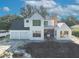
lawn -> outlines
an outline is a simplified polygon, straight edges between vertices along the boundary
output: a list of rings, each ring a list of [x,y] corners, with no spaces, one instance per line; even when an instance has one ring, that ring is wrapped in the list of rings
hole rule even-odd
[[[51,41],[53,42],[46,42],[34,43],[30,43],[26,45],[24,45],[24,49],[26,49],[26,53],[27,52],[31,54],[33,58],[61,58],[59,57],[63,58],[61,57],[65,58],[78,57],[79,57],[79,45],[75,44],[71,42],[67,43],[61,43],[55,42]]]
[[[71,29],[74,31],[79,31],[79,28],[73,28],[75,29]]]

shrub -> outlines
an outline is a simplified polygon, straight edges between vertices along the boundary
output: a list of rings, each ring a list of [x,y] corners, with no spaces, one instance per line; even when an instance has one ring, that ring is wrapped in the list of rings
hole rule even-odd
[[[73,35],[77,37],[79,37],[79,31],[73,31],[72,34]]]

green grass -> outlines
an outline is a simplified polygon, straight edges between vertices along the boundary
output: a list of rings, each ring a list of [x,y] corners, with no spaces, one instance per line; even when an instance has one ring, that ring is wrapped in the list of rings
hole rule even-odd
[[[71,29],[74,31],[79,31],[79,28],[74,28],[76,29]]]

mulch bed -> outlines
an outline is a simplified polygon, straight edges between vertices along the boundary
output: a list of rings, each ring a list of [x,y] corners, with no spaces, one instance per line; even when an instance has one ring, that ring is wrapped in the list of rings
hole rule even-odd
[[[24,45],[24,49],[26,49],[26,53],[27,52],[31,54],[33,58],[73,58],[71,57],[75,58],[79,57],[79,45],[75,44],[71,42],[67,43],[63,43],[53,42],[47,41],[49,42],[44,42],[34,43],[30,43],[26,45]]]

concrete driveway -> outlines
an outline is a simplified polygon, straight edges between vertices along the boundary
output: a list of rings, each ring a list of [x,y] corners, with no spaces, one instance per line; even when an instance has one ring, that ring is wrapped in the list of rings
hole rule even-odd
[[[71,39],[75,44],[79,44],[79,38],[76,37],[72,35]]]
[[[13,51],[17,49],[19,46],[24,46],[22,45],[27,44],[31,41],[27,40],[11,40],[7,43],[12,46],[10,47],[9,51]]]

